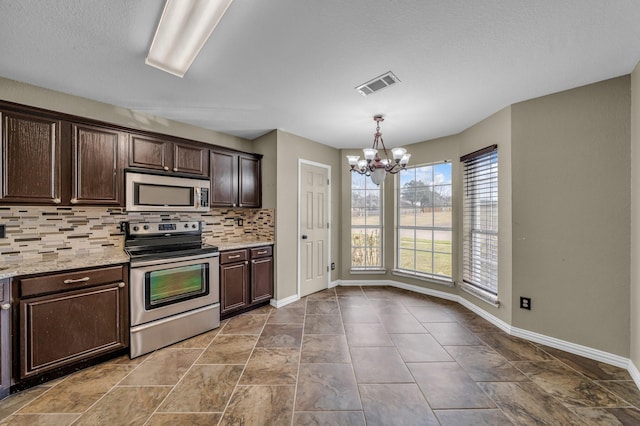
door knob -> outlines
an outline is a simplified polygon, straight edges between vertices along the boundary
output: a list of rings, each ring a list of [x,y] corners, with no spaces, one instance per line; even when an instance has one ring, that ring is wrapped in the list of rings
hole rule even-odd
[[[301,237],[302,239],[306,239],[309,237],[306,235],[302,235]]]

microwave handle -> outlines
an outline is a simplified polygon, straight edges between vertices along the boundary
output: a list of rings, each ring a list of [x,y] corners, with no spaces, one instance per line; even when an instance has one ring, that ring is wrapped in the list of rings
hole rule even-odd
[[[200,208],[201,200],[201,189],[200,187],[196,187],[195,190],[195,206],[196,208]]]

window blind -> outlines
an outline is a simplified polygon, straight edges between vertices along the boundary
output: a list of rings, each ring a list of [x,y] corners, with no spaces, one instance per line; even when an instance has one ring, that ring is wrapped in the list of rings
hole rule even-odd
[[[484,291],[497,296],[498,288],[498,154],[497,145],[493,145],[460,158],[464,165],[463,190],[463,282]]]

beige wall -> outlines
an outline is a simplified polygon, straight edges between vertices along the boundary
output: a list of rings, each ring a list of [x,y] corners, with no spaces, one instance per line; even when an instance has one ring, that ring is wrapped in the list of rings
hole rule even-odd
[[[142,113],[96,101],[42,88],[11,80],[0,77],[0,100],[8,101],[55,111],[111,123],[129,128],[156,132],[227,147],[243,151],[251,152],[252,146],[251,141],[206,129]]]
[[[276,245],[277,253],[276,272],[277,280],[276,299],[280,300],[297,294],[298,266],[298,250],[299,242],[297,225],[298,221],[298,161],[301,159],[331,166],[332,191],[331,196],[331,243],[332,261],[339,263],[340,256],[339,235],[339,213],[341,208],[340,197],[340,167],[339,150],[283,131],[277,130],[277,166],[276,176],[277,188],[275,212],[276,216]],[[337,279],[338,274],[338,267],[331,275],[331,281]],[[273,167],[265,163],[264,167]]]
[[[532,311],[513,308],[513,326],[623,356],[629,356],[630,204],[630,77],[626,76],[512,105],[513,266],[513,299],[525,296],[532,297]]]
[[[640,68],[639,63],[631,75],[631,262],[630,315],[630,357],[636,369],[640,369],[640,191]]]

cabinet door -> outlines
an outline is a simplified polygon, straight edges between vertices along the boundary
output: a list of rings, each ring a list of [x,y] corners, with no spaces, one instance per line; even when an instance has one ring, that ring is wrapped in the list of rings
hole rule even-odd
[[[220,296],[221,306],[221,314],[223,314],[247,306],[249,301],[248,294],[248,266],[246,261],[242,262],[220,266],[220,280],[221,292]]]
[[[173,153],[171,149],[172,145],[169,141],[139,135],[131,134],[130,138],[129,157],[129,166],[151,169],[169,171],[173,161],[172,155]]]
[[[105,128],[73,124],[72,129],[72,193],[71,204],[81,204],[122,205],[123,181],[122,183],[123,153],[125,141],[125,135],[121,132]]]
[[[127,287],[124,282],[120,283],[116,282],[81,290],[28,299],[20,300],[20,378],[26,378],[91,357],[127,347],[128,326],[127,313],[128,308]]]
[[[0,280],[0,399],[8,395],[10,389],[11,349],[11,333],[10,314],[11,310],[10,299],[10,280]]]
[[[29,116],[25,114],[11,113],[5,113],[2,117],[2,159],[1,166],[2,186],[0,196],[0,201],[7,202],[45,204],[60,204],[62,196],[61,181],[61,121]]]
[[[174,143],[173,154],[174,162],[172,171],[177,172],[187,173],[205,176],[209,176],[209,165],[208,150],[197,147],[187,145],[178,143]]]
[[[211,151],[211,207],[235,207],[237,204],[237,197],[238,189],[237,185],[238,179],[238,173],[237,154],[219,151]]]
[[[256,303],[270,299],[273,295],[273,260],[272,256],[267,258],[255,259],[251,261],[251,303]]]
[[[238,205],[241,207],[261,207],[261,180],[260,159],[254,157],[239,155],[239,174],[238,178],[239,186]]]

